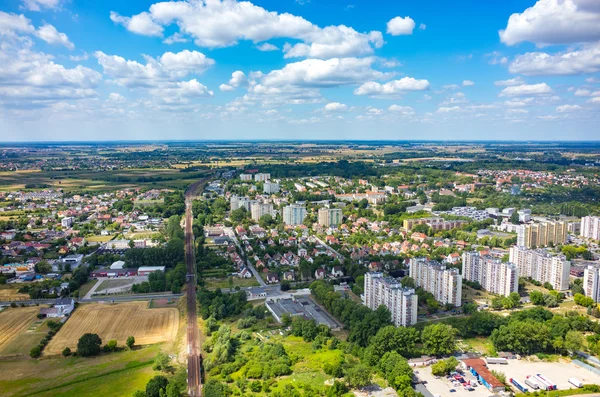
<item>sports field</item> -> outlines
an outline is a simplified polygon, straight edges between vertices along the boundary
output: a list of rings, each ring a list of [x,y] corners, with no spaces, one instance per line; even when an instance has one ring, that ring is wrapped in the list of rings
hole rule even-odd
[[[35,320],[36,316],[39,312],[39,307],[27,307],[25,308],[8,308],[0,312],[0,351],[4,350],[13,340],[26,331]]]
[[[79,306],[71,317],[54,337],[45,349],[46,354],[60,354],[65,347],[69,347],[74,350],[80,337],[86,333],[98,333],[104,344],[112,339],[117,340],[118,344],[123,346],[129,336],[135,336],[136,345],[146,345],[169,341],[175,338],[179,325],[179,314],[176,308],[148,309],[148,302],[128,302],[115,304],[84,304]]]

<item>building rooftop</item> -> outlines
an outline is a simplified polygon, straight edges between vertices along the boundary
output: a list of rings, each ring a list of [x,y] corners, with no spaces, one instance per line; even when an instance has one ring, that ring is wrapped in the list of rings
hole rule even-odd
[[[473,368],[481,377],[485,379],[492,388],[497,388],[504,387],[504,384],[497,379],[491,372],[487,367],[485,363],[482,359],[478,358],[473,358],[471,359],[466,359],[462,360],[467,366]]]

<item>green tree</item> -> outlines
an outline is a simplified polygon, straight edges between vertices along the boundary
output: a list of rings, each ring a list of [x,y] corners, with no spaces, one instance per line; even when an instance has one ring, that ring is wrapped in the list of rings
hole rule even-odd
[[[98,335],[90,333],[87,333],[80,337],[77,346],[77,351],[78,355],[85,357],[94,356],[99,354],[101,350],[102,341]]]
[[[584,345],[584,337],[582,333],[578,331],[574,330],[569,330],[566,334],[564,338],[564,348],[574,353],[581,350]]]
[[[213,378],[210,378],[203,387],[204,397],[225,397],[229,396],[231,392],[227,386],[221,383],[217,380]]]
[[[40,345],[37,345],[30,349],[30,356],[33,358],[37,358],[41,356],[41,354],[42,350]]]
[[[513,224],[518,225],[519,223],[519,214],[517,212],[513,212],[510,217],[510,222]]]
[[[491,302],[491,305],[492,309],[497,310],[499,310],[503,308],[504,306],[504,298],[502,297],[494,297]]]
[[[45,274],[52,272],[52,267],[46,260],[42,260],[35,264],[34,269],[36,273]]]
[[[455,357],[451,357],[445,360],[441,360],[436,363],[432,365],[432,374],[438,376],[442,376],[446,375],[455,370],[459,363],[459,361]]]
[[[513,307],[517,307],[520,305],[521,301],[521,296],[516,292],[511,292],[508,298],[512,301],[513,305]]]
[[[529,296],[531,301],[534,305],[542,305],[545,303],[544,300],[544,295],[542,292],[538,291],[532,291]]]
[[[126,346],[130,349],[132,349],[135,343],[135,340],[134,336],[129,336],[126,341]]]
[[[358,364],[348,370],[346,374],[345,379],[348,385],[352,388],[358,388],[366,386],[371,384],[372,374],[371,368],[363,364]]]
[[[440,323],[426,326],[421,333],[421,338],[425,352],[436,356],[452,354],[456,349],[455,339],[458,333],[458,331],[450,325]]]
[[[71,355],[71,349],[69,347],[65,347],[62,352],[62,355],[65,357],[67,357]]]
[[[153,370],[157,371],[170,372],[171,372],[171,368],[170,363],[171,359],[167,353],[160,351],[154,359]]]
[[[166,390],[168,383],[169,383],[167,378],[161,375],[157,375],[150,379],[146,386],[146,397],[162,397]]]

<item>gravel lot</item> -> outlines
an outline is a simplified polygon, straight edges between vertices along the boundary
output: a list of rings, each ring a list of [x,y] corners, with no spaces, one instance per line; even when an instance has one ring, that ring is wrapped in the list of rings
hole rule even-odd
[[[428,382],[424,385],[421,385],[432,395],[438,394],[444,397],[450,396],[455,397],[487,397],[493,395],[488,389],[481,385],[476,386],[473,391],[467,391],[462,386],[458,387],[455,387],[444,377],[437,379],[431,372],[431,367],[415,368],[415,371],[419,373],[415,375],[420,379]],[[466,370],[464,376],[466,380],[475,380],[475,378]],[[454,389],[457,391],[450,394],[449,389]],[[422,392],[421,388],[416,389]]]

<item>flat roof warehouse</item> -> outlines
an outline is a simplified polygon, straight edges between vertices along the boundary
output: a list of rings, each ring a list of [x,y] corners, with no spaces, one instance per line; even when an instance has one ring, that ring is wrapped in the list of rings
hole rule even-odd
[[[266,306],[278,322],[282,322],[282,317],[284,314],[288,314],[293,317],[296,316],[301,316],[305,318],[315,320],[319,324],[323,324],[334,330],[340,328],[339,324],[326,312],[324,311],[307,296],[302,296],[298,297],[281,299],[270,299],[266,301]]]

